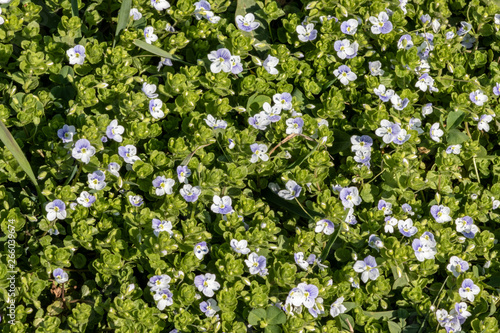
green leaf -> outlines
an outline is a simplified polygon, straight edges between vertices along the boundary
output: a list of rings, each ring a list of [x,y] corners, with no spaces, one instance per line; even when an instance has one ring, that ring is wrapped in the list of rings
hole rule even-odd
[[[294,168],[299,166],[306,160],[318,149],[321,144],[321,140],[306,156],[302,158],[295,161],[295,162],[288,166],[286,170],[290,170]]]
[[[283,199],[269,189],[262,190],[262,195],[268,200],[275,205],[283,210],[287,210],[294,214],[298,215],[307,219],[310,219],[309,214],[314,217],[314,216],[321,217],[322,215],[315,211],[309,210],[305,208],[309,215],[296,205],[287,200]]]
[[[266,326],[266,327],[264,332],[267,333],[280,333],[282,332],[281,328],[275,325],[270,325]]]
[[[469,140],[469,137],[464,133],[456,129],[453,129],[449,131],[447,137],[447,143],[451,145],[458,144],[460,144],[464,142]]]
[[[448,131],[449,131],[457,127],[461,124],[465,117],[465,113],[463,111],[459,110],[458,111],[454,111],[449,113],[447,119],[447,127]]]
[[[390,333],[400,333],[401,331],[401,326],[396,323],[392,321],[388,321],[388,326]]]
[[[354,332],[355,322],[352,316],[351,316],[344,313],[342,315],[341,313],[338,317],[341,323],[342,328],[347,330],[349,332]]]
[[[35,186],[40,200],[44,202],[45,200],[41,193],[37,180],[29,163],[21,149],[6,126],[4,124],[1,120],[0,122],[0,140],[4,143],[6,147],[12,154],[23,170],[28,176]]]
[[[271,325],[284,324],[286,321],[286,316],[284,312],[277,307],[275,306],[271,306],[267,308],[266,313],[267,317],[266,322]]]
[[[71,0],[71,5],[72,17],[76,17],[80,16],[78,14],[79,11],[78,6],[78,0]],[[81,28],[79,28],[76,33],[76,37],[82,37],[81,30]]]
[[[130,12],[132,1],[133,0],[123,0],[118,15],[118,20],[116,29],[115,36],[113,43],[113,48],[116,43],[118,37],[121,31],[126,28],[130,18]]]
[[[264,103],[267,102],[271,104],[272,100],[269,96],[263,95],[259,95],[259,93],[256,93],[251,96],[248,99],[246,108],[248,113],[251,110],[256,112],[256,113],[260,112]]]
[[[180,62],[184,64],[190,65],[194,65],[184,61],[180,58],[178,56],[172,55],[169,53],[156,46],[149,44],[144,41],[136,39],[133,43],[144,50],[161,57]]]
[[[351,310],[356,307],[357,307],[357,304],[354,302],[344,302],[342,303],[346,309],[345,312],[347,312]]]
[[[261,308],[251,310],[248,316],[248,320],[249,324],[254,326],[259,325],[260,321],[265,320],[266,316],[266,310]]]
[[[323,261],[327,258],[333,245],[335,242],[336,238],[337,238],[341,228],[339,227],[338,227],[335,233],[331,235],[329,240],[321,254],[320,259]]]

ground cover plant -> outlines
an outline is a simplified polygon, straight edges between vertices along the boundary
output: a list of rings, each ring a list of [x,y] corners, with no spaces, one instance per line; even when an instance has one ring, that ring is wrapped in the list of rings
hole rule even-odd
[[[499,248],[500,171],[498,105],[500,93],[500,2],[489,0],[340,1],[168,0],[0,0],[0,140],[0,220],[0,324],[3,332],[285,332],[498,333],[500,278]]]

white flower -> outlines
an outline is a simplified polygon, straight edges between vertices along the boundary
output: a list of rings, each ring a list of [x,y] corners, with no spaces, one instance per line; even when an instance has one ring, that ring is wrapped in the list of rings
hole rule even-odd
[[[270,55],[268,55],[268,57],[264,60],[263,65],[263,66],[268,73],[274,75],[278,74],[280,72],[275,68],[279,62],[279,59]]]
[[[157,88],[155,84],[149,84],[145,82],[144,81],[142,88],[142,90],[148,98],[152,99],[158,97],[158,95],[159,94],[155,93]]]
[[[247,246],[248,244],[246,240],[237,241],[236,239],[232,239],[230,242],[230,245],[233,250],[237,253],[243,254],[247,254],[251,251],[250,250]]]
[[[394,231],[394,226],[396,226],[398,225],[398,221],[396,218],[392,217],[387,217],[385,222],[384,231],[387,233],[393,233]]]
[[[151,3],[155,9],[159,11],[164,10],[169,8],[170,6],[169,2],[166,0],[151,0]]]
[[[314,28],[314,24],[310,23],[305,26],[299,24],[296,28],[296,32],[298,33],[298,39],[303,42],[307,42],[315,39],[317,35],[317,31]]]
[[[431,139],[437,142],[441,142],[441,139],[440,139],[444,134],[443,129],[442,131],[439,127],[439,123],[434,123],[431,127],[430,131],[430,135]]]
[[[141,17],[142,19],[142,14],[139,12],[137,8],[132,8],[130,11],[129,16],[132,16],[134,21],[136,21],[140,19]]]
[[[381,63],[379,60],[373,62],[369,62],[369,67],[371,75],[376,76],[382,76],[385,72],[385,71],[381,69],[382,64]]]
[[[76,45],[76,46],[67,50],[66,52],[69,58],[69,63],[72,65],[77,64],[82,65],[84,62],[86,56],[85,51],[85,47],[81,45]]]
[[[250,161],[251,163],[255,163],[260,159],[263,161],[268,161],[269,157],[266,153],[268,149],[268,147],[264,144],[259,144],[255,143],[250,146],[251,149],[253,153],[251,158]]]
[[[149,44],[151,44],[158,39],[158,37],[155,33],[154,35],[154,29],[152,26],[148,26],[144,29],[144,33],[145,41]]]
[[[342,304],[344,300],[344,297],[339,297],[331,306],[330,311],[330,315],[333,317],[335,317],[343,313],[347,310],[345,306]]]

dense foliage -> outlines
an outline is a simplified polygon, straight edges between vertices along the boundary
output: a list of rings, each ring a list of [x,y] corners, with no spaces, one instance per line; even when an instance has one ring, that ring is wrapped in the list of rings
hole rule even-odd
[[[498,105],[500,93],[500,6],[493,0],[306,1],[152,0],[0,0],[0,118],[6,127],[1,130],[0,165],[1,232],[0,259],[0,313],[3,332],[314,332],[441,332],[498,332],[500,279],[499,248],[500,171]]]

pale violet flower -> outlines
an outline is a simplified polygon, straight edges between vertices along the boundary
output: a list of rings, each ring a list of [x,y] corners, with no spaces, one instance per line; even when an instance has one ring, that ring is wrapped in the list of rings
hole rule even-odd
[[[207,273],[203,275],[197,275],[194,280],[195,286],[197,287],[198,291],[202,292],[205,296],[209,297],[213,297],[215,293],[213,292],[220,288],[220,284],[219,283],[215,281],[216,277],[215,275],[210,273]]]
[[[392,213],[392,204],[382,199],[380,199],[378,203],[378,210],[379,210],[383,211],[384,215],[391,215]]]
[[[373,34],[386,34],[392,31],[393,27],[392,23],[389,21],[389,17],[387,13],[383,11],[378,14],[378,17],[371,16],[370,15],[369,20],[372,24],[371,31]]]
[[[298,39],[303,42],[307,42],[316,39],[317,35],[317,31],[318,30],[314,29],[314,24],[310,23],[305,26],[301,25],[296,26],[296,31],[298,34]]]
[[[413,224],[413,223],[412,219],[409,219],[409,218],[405,220],[399,220],[398,223],[398,228],[401,234],[407,237],[410,237],[414,235],[418,232],[418,230]]]
[[[227,128],[227,123],[226,121],[217,119],[210,114],[208,114],[206,118],[204,120],[207,125],[208,126],[213,129],[223,129]]]
[[[392,107],[395,109],[400,111],[404,109],[408,105],[409,101],[409,99],[407,98],[402,99],[399,95],[396,94],[391,97],[391,99]]]
[[[383,142],[387,144],[391,143],[396,135],[401,131],[400,125],[396,124],[384,119],[380,122],[380,126],[375,132],[376,136],[382,137]]]
[[[264,69],[270,74],[275,75],[279,73],[279,71],[275,68],[278,64],[279,63],[279,59],[270,55],[268,55],[268,57],[264,60],[263,65]]]
[[[434,259],[435,257],[436,252],[434,248],[427,245],[420,240],[422,239],[414,239],[412,243],[412,247],[414,251],[416,257],[418,261],[422,262],[427,259]]]
[[[406,34],[402,36],[401,36],[397,44],[398,49],[404,49],[408,50],[414,46],[411,35],[407,34]]]
[[[238,27],[241,30],[249,32],[254,30],[258,28],[261,24],[259,22],[255,22],[255,17],[252,13],[248,13],[244,16],[240,15],[237,15],[235,19]]]
[[[250,250],[247,246],[248,246],[248,242],[246,240],[242,240],[238,241],[236,239],[233,239],[230,241],[230,245],[234,252],[235,251],[237,253],[243,254],[247,254],[251,251]]]
[[[167,289],[169,288],[169,284],[171,280],[171,277],[165,274],[163,275],[156,275],[151,277],[146,285],[150,287],[151,291],[157,291]]]
[[[395,135],[392,142],[396,144],[401,145],[408,141],[411,136],[410,134],[407,134],[407,132],[405,129],[401,129],[398,134]]]
[[[200,194],[201,194],[201,190],[199,186],[193,186],[189,184],[185,184],[180,190],[179,192],[186,202],[195,202],[197,201]]]
[[[425,119],[426,115],[428,115],[432,114],[433,110],[432,105],[432,103],[428,103],[422,107],[422,114]]]
[[[151,99],[149,103],[149,110],[152,117],[156,119],[160,119],[164,117],[164,113],[162,109],[163,103],[160,99]]]
[[[341,59],[350,59],[354,58],[357,54],[358,49],[360,45],[356,42],[352,43],[347,39],[343,39],[345,40],[337,41],[334,44],[334,48],[336,52],[337,50],[337,56]]]
[[[171,221],[163,220],[161,220],[154,218],[152,220],[152,226],[155,236],[159,236],[160,231],[161,232],[168,232],[170,236],[173,236],[172,225]]]
[[[494,118],[490,115],[482,115],[478,123],[478,130],[488,132],[490,128],[489,124],[493,119]]]
[[[472,302],[474,301],[476,294],[477,296],[480,292],[480,288],[476,285],[474,283],[471,279],[464,279],[459,290],[459,295],[464,299],[466,299]]]
[[[294,259],[297,265],[304,270],[307,270],[309,266],[314,264],[316,257],[314,254],[308,255],[310,256],[306,259],[304,259],[304,253],[302,252],[297,252],[299,253],[294,253]]]
[[[196,257],[200,260],[202,260],[204,257],[209,251],[206,241],[205,243],[204,241],[199,243],[194,246],[194,252]]]
[[[154,300],[157,302],[157,308],[161,311],[163,311],[167,306],[171,306],[173,303],[173,294],[168,289],[164,289],[162,290],[158,290],[155,295],[153,295]]]
[[[285,184],[286,189],[284,190],[279,190],[278,195],[286,200],[292,200],[295,198],[299,197],[300,194],[302,190],[302,187],[292,180],[290,180]]]
[[[107,127],[106,132],[107,137],[117,142],[122,142],[123,140],[122,136],[121,136],[124,132],[124,127],[120,125],[118,125],[118,120],[114,119]]]
[[[327,219],[322,219],[316,223],[315,232],[318,233],[323,233],[326,235],[330,235],[334,232],[335,228],[333,222]]]
[[[283,110],[290,110],[292,107],[292,95],[287,92],[283,92],[285,93],[278,94],[274,94],[273,97],[273,101],[275,104],[273,107],[281,108],[279,109]],[[267,101],[265,104],[264,102],[264,106],[266,105]]]
[[[129,199],[130,204],[135,207],[139,207],[143,205],[144,201],[142,196],[138,195],[129,195],[128,199]]]
[[[231,56],[230,60],[231,66],[231,72],[234,74],[238,74],[242,72],[243,70],[242,63],[241,65],[241,60],[240,56]]]
[[[146,26],[144,30],[144,35],[146,43],[151,44],[157,40],[158,38],[159,37],[155,34],[154,33],[154,28],[151,26]]]
[[[462,21],[460,22],[461,26],[458,30],[457,33],[458,36],[462,36],[466,34],[471,31],[472,27],[473,26],[469,23],[465,21]]]
[[[394,90],[390,89],[386,90],[386,87],[382,84],[381,84],[376,88],[374,88],[374,93],[384,102],[388,102],[395,94]]]
[[[45,209],[47,213],[47,219],[50,221],[54,221],[57,217],[57,219],[61,220],[65,219],[67,215],[65,202],[61,201],[63,200],[57,199],[51,202],[50,202],[46,205]]]
[[[377,250],[378,251],[384,247],[383,241],[377,236],[374,234],[373,234],[369,236],[368,242],[368,246],[373,248]]]
[[[441,138],[444,134],[443,130],[440,129],[439,124],[439,123],[435,122],[431,127],[430,131],[430,135],[431,139],[438,143],[441,142]]]
[[[233,212],[232,204],[232,200],[229,196],[225,196],[221,197],[217,195],[213,195],[213,203],[211,207],[211,209],[214,213],[221,214],[228,214],[232,212]]]
[[[201,303],[200,304],[200,310],[208,317],[213,317],[220,309],[217,304],[218,304],[217,301],[212,298],[211,298],[206,301],[204,301]]]
[[[115,162],[110,162],[108,166],[108,171],[113,175],[117,177],[120,177],[119,171],[121,167],[120,166],[119,164]]]
[[[191,171],[187,166],[179,165],[176,170],[178,179],[180,183],[188,183],[188,181],[187,179],[191,176],[192,172]]]
[[[435,218],[436,222],[441,223],[448,222],[452,220],[450,216],[450,208],[442,205],[433,205],[430,210],[432,216]]]
[[[152,182],[152,184],[155,188],[155,194],[158,196],[162,196],[166,194],[172,194],[173,192],[173,187],[175,183],[174,179],[163,177],[165,176],[157,176]]]
[[[478,106],[483,106],[486,101],[487,103],[488,97],[482,92],[483,91],[478,89],[478,90],[471,92],[469,95],[471,101]]]
[[[389,216],[388,215],[385,219],[385,223],[384,230],[386,233],[393,233],[394,231],[394,227],[398,225],[398,221],[396,218]]]
[[[228,139],[229,144],[228,147],[229,149],[233,149],[235,147],[235,143],[233,139]]]
[[[57,133],[58,137],[62,140],[63,143],[73,142],[73,138],[76,133],[75,127],[73,126],[69,126],[65,124],[62,128],[57,131]]]
[[[266,258],[263,256],[259,256],[257,253],[253,252],[249,254],[248,259],[245,260],[245,263],[249,269],[251,275],[252,274],[253,275],[258,274],[262,276],[267,274],[266,263]]]
[[[459,155],[461,151],[462,145],[458,144],[454,145],[450,145],[446,150],[446,153],[449,154],[454,154]]]
[[[123,158],[126,163],[134,165],[135,161],[140,160],[141,159],[137,156],[137,150],[135,146],[131,145],[127,145],[125,146],[120,146],[118,149],[118,154]]]
[[[67,50],[66,53],[68,56],[70,65],[76,65],[74,64],[83,65],[86,56],[85,51],[85,47],[81,45],[76,45],[76,46]]]
[[[54,270],[53,273],[54,278],[57,283],[62,284],[68,281],[69,279],[69,277],[67,273],[61,268],[58,268]]]
[[[166,0],[151,0],[151,3],[154,8],[159,11],[164,10],[169,8],[170,6],[169,2]]]
[[[90,162],[90,158],[94,155],[96,151],[95,149],[90,143],[87,139],[79,139],[75,144],[75,145],[72,151],[72,157],[78,160],[80,160],[84,163],[87,164]]]
[[[269,116],[265,111],[261,111],[260,113],[256,114],[248,119],[248,123],[255,128],[261,130],[266,130],[268,125],[270,125],[272,121],[271,120]]]
[[[88,184],[91,189],[99,190],[103,189],[106,185],[104,172],[98,170],[89,175],[88,173]]]
[[[253,152],[252,156],[250,160],[251,163],[255,163],[260,159],[263,161],[268,161],[269,159],[269,155],[265,153],[267,152],[268,148],[265,144],[261,144],[255,143],[250,146],[251,151]]]
[[[142,90],[148,98],[152,99],[158,97],[158,94],[154,92],[156,92],[157,86],[154,84],[149,84],[145,82],[144,81],[142,88]]]
[[[468,216],[465,216],[461,218],[457,218],[455,221],[456,227],[456,231],[461,233],[467,238],[471,239],[475,237],[475,234],[479,232],[479,228],[474,224],[472,218]]]
[[[354,271],[358,273],[362,273],[361,275],[361,279],[365,284],[369,279],[373,280],[376,280],[380,274],[374,257],[369,255],[362,261],[358,260],[353,266]]]
[[[299,117],[297,118],[290,118],[286,120],[287,130],[286,128],[286,133],[289,134],[301,134],[303,129],[304,123],[303,119]]]
[[[424,132],[421,127],[422,123],[420,119],[416,118],[411,118],[408,125],[408,129],[417,131],[419,135],[423,133],[425,133]]]
[[[133,20],[136,21],[140,19],[141,17],[142,19],[142,15],[137,8],[134,8],[130,9],[130,11],[129,16],[133,17]]]
[[[354,81],[357,79],[357,75],[353,72],[351,70],[348,66],[344,65],[342,65],[338,67],[340,68],[334,70],[333,73],[340,81],[343,85],[346,85],[350,83],[348,82]]]
[[[416,87],[425,92],[425,91],[429,90],[432,94],[435,90],[437,93],[438,89],[434,87],[434,80],[428,73],[424,73],[419,79],[415,85],[415,87]]]
[[[378,61],[370,62],[369,63],[369,69],[372,76],[382,76],[385,72],[385,71],[381,69],[382,65],[380,61],[376,60]]]
[[[358,21],[355,19],[349,19],[349,20],[342,22],[340,28],[343,33],[349,35],[353,35],[356,33],[358,25],[359,25]]]
[[[338,316],[338,315],[346,312],[347,308],[342,304],[344,300],[344,297],[339,297],[335,302],[331,304],[330,311],[330,315],[334,318]]]
[[[359,205],[362,201],[357,188],[355,187],[350,187],[346,188],[343,188],[340,192],[340,198],[345,209],[346,208],[352,208],[355,206]]]
[[[93,204],[96,200],[95,196],[91,195],[90,193],[86,191],[82,191],[82,192],[78,198],[76,199],[78,204],[88,208],[89,207]]]
[[[208,59],[213,62],[212,63],[210,67],[211,72],[214,73],[218,73],[222,71],[227,73],[231,71],[232,65],[230,59],[231,61],[231,54],[229,50],[225,48],[221,48],[216,51],[213,51],[208,54]]]
[[[456,256],[452,256],[450,259],[450,263],[447,266],[447,270],[451,272],[455,277],[457,277],[462,273],[468,270],[469,266],[468,262]]]

